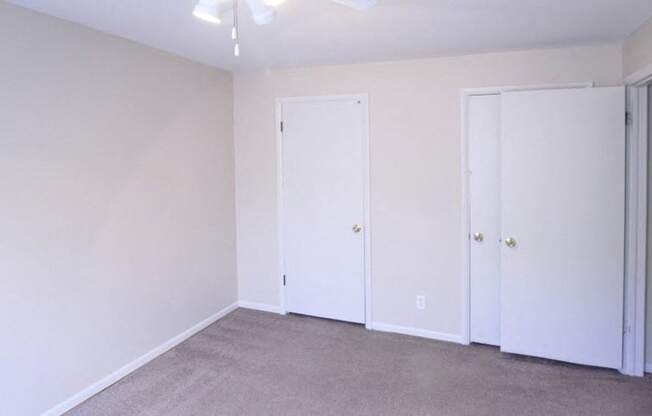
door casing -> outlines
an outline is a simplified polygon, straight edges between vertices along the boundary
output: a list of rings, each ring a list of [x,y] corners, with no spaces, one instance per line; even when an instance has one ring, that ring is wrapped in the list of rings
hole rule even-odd
[[[626,299],[625,322],[627,331],[625,335],[624,346],[625,355],[623,373],[642,377],[646,371],[652,373],[652,357],[648,357],[648,364],[645,363],[646,307],[647,254],[648,192],[648,142],[649,138],[648,121],[650,103],[647,89],[652,86],[652,63],[627,77],[624,82],[627,87],[627,101],[628,121],[627,130],[628,142],[627,227],[626,242],[628,249],[626,253]]]
[[[286,287],[284,283],[285,268],[284,263],[283,238],[282,232],[283,228],[282,216],[283,212],[283,134],[281,126],[283,118],[283,105],[287,103],[306,103],[318,101],[325,102],[347,100],[358,100],[363,107],[363,134],[362,138],[363,158],[363,204],[364,250],[365,310],[365,328],[372,329],[372,314],[371,291],[372,286],[371,265],[371,234],[373,230],[370,225],[370,189],[369,134],[369,115],[368,94],[361,94],[316,96],[289,97],[276,99],[276,125],[277,185],[277,229],[278,263],[279,301],[282,309],[281,314],[287,314],[286,299]]]

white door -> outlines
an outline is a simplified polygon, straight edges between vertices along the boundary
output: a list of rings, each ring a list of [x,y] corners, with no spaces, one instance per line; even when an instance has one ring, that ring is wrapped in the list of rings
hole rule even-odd
[[[470,341],[492,345],[500,345],[500,176],[499,153],[500,131],[500,95],[469,96],[468,107],[468,135],[470,228],[471,232],[470,241]]]
[[[282,141],[282,243],[286,286],[285,290],[287,311],[302,314],[358,323],[365,323],[364,235],[365,231],[364,199],[365,189],[365,102],[357,99],[325,99],[284,103],[282,107],[283,126]]]
[[[502,150],[502,235],[501,264],[502,274],[501,347],[503,351],[596,366],[620,368],[622,360],[625,181],[625,104],[624,88],[610,88],[511,92],[503,95],[502,106],[503,127]]]

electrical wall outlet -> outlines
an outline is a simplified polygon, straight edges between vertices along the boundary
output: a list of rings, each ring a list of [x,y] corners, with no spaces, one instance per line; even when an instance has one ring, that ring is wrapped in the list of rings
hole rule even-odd
[[[420,295],[416,297],[416,308],[420,310],[424,310],[426,307],[426,300],[425,296]]]

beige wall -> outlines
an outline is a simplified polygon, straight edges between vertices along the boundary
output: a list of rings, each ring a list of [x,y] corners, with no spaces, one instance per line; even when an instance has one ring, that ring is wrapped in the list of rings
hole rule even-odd
[[[652,66],[652,21],[651,19],[625,40],[623,50],[624,77],[627,77],[644,68]]]
[[[0,3],[0,189],[2,193],[0,215],[0,415],[36,415],[48,409],[236,301],[235,236],[232,125],[232,75],[77,26]]]
[[[460,92],[464,88],[596,81],[598,85],[616,85],[622,82],[622,54],[619,45],[600,46],[501,53],[382,63],[252,72],[235,75],[236,204],[237,210],[239,290],[241,300],[278,306],[280,297],[277,237],[277,164],[275,130],[275,98],[335,94],[368,93],[370,102],[372,277],[373,321],[383,323],[416,328],[456,336],[461,335],[462,317],[461,198],[460,135]],[[416,294],[427,295],[427,309],[421,312],[414,307]]]
[[[502,53],[408,61],[243,73],[235,76],[235,97],[229,74],[0,2],[0,187],[4,195],[0,210],[0,322],[7,340],[0,345],[0,373],[13,376],[0,378],[0,414],[39,414],[236,300],[232,117],[235,98],[238,255],[240,299],[278,307],[280,296],[276,228],[276,171],[274,101],[276,97],[357,93],[370,94],[371,133],[373,321],[459,336],[462,321],[461,266],[460,88],[595,81],[601,86],[621,83],[621,48],[615,45]],[[626,42],[625,72],[651,61],[649,24]],[[426,294],[429,308],[422,312],[415,309],[415,295]]]

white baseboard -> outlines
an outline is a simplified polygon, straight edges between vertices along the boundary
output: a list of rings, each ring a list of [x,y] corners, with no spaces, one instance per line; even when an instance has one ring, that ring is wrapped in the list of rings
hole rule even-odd
[[[401,334],[449,342],[461,344],[462,342],[462,337],[458,335],[443,333],[416,328],[393,325],[379,322],[371,322],[370,329],[377,331]]]
[[[652,363],[649,363],[645,364],[645,372],[650,373],[652,373]]]
[[[285,314],[285,312],[280,306],[250,302],[240,300],[237,305],[241,308],[273,313],[280,314]]]
[[[112,373],[69,398],[52,408],[42,414],[42,416],[60,416],[121,379],[146,364],[189,338],[207,327],[231,312],[238,308],[238,304],[234,303],[176,336]]]

